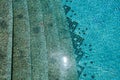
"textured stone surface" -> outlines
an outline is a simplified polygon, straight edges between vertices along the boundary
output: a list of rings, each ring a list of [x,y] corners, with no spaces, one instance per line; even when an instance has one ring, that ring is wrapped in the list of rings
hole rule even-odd
[[[30,44],[31,48],[30,53],[31,51],[32,67],[32,80],[48,80],[48,56],[46,46],[46,42],[44,32],[43,18],[42,9],[41,0],[35,0],[37,1],[29,0],[28,1],[29,12],[30,24],[30,41],[31,39]]]
[[[36,1],[30,0],[1,0],[0,3],[0,55],[0,64],[1,62],[0,71],[0,80],[52,80],[78,80],[78,76],[77,74],[75,58],[73,53],[74,53],[73,45],[70,33],[69,32],[69,27],[73,31],[79,23],[72,21],[71,20],[71,24],[68,25],[65,16],[71,8],[68,9],[64,14],[60,0],[34,0]],[[12,54],[12,59],[11,57]],[[79,56],[78,59],[80,58]]]
[[[18,1],[17,0],[13,0],[13,6],[14,18],[13,22],[14,20],[14,31],[13,36],[14,34],[13,45],[13,65],[12,65],[13,67],[12,80],[31,80],[31,62],[30,47],[30,29],[29,20],[28,13],[27,2],[26,0],[22,0]]]
[[[65,15],[62,8],[61,4],[62,3],[58,0],[53,1],[55,0],[48,1],[50,0],[48,0],[41,1],[42,3],[44,19],[44,23],[45,31],[46,41],[48,53],[48,76],[49,80],[77,80],[78,78],[76,68],[76,64],[73,53],[74,51],[72,45],[71,38],[69,32],[69,27],[67,25],[66,20],[64,15]]]
[[[0,80],[11,80],[11,62],[12,48],[12,26],[13,28],[12,23],[12,0],[0,0]]]
[[[75,57],[77,65],[77,69],[79,80],[120,80],[120,75],[119,77],[120,69],[120,29],[120,0],[26,0],[11,0],[0,0],[0,80],[58,80],[78,80],[76,74],[76,68],[74,58]],[[66,27],[66,20],[64,14],[66,15],[68,23]],[[61,2],[65,11],[63,12]],[[27,5],[29,8],[29,15],[28,12]],[[14,32],[12,30],[14,26]],[[13,50],[13,56],[12,53],[12,48]],[[12,54],[12,59],[10,58]],[[74,55],[73,54],[72,54],[74,50]],[[12,33],[14,33],[13,35],[12,37]],[[13,11],[12,6],[14,9]],[[72,37],[72,43],[71,41]],[[30,20],[30,25],[29,23]],[[70,30],[70,35],[69,33]],[[13,42],[12,40],[13,37]],[[70,37],[71,34],[71,38]]]

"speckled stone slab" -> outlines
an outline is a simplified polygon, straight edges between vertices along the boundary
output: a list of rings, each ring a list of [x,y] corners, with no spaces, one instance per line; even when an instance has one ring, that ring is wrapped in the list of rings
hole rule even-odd
[[[14,32],[13,36],[14,34],[13,47],[13,67],[12,80],[31,80],[31,62],[30,47],[30,28],[29,21],[28,12],[27,1],[25,0],[13,0],[13,4],[14,20]]]
[[[34,0],[36,1],[30,0],[0,0],[0,65],[0,80],[78,80],[78,77],[76,69],[76,64],[73,52],[74,52],[71,39],[69,32],[68,26],[66,22],[65,14],[64,14],[60,0]]]
[[[0,0],[0,80],[11,80],[11,62],[12,48],[12,0]]]
[[[60,0],[45,0],[43,1],[41,0],[42,8],[43,9],[44,21],[45,32],[47,48],[48,50],[48,76],[49,80],[78,80],[77,72],[76,68],[76,64],[73,53],[74,50],[73,50],[71,38],[69,33],[69,29],[66,23],[66,20],[64,15],[65,15],[62,8]]]
[[[31,48],[30,53],[31,51],[32,65],[32,80],[48,80],[48,58],[46,46],[46,42],[44,32],[43,17],[42,13],[42,9],[41,0],[28,0],[29,11],[30,25],[30,41],[31,39],[30,44]]]

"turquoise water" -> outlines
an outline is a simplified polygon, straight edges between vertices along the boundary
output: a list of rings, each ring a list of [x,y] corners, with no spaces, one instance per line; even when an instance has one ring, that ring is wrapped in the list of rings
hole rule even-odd
[[[0,0],[0,80],[120,80],[120,36],[120,0]]]
[[[120,80],[120,37],[120,0],[63,0],[63,5],[66,13],[66,17],[67,17],[73,41],[73,45],[76,52],[75,51],[77,66],[78,68],[79,80]],[[74,39],[76,36],[79,40],[80,41],[75,41]]]

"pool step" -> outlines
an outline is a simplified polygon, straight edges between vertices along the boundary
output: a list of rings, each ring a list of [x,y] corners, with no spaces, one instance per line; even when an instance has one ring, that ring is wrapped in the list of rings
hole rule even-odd
[[[0,64],[1,62],[0,71],[0,80],[78,80],[75,61],[73,52],[74,52],[71,39],[66,21],[66,18],[62,8],[60,0],[8,0],[0,0],[0,52]]]
[[[42,9],[41,0],[35,0],[37,1],[31,0],[27,0],[28,2],[29,11],[30,27],[30,44],[31,48],[30,53],[31,51],[32,67],[32,80],[48,80],[48,56],[46,46],[46,42],[44,32],[44,27],[43,18]]]
[[[12,0],[0,0],[0,80],[11,80],[11,61],[12,57],[11,59],[12,55],[12,33],[13,25],[12,27],[13,23],[12,16],[13,15],[12,12]]]
[[[68,28],[65,15],[63,11],[65,11],[62,8],[60,0],[41,0],[44,18],[44,23],[45,31],[46,41],[48,53],[48,76],[49,80],[78,80],[78,77],[76,69],[76,63],[74,57],[74,53],[73,55],[74,51],[72,45],[71,37],[69,32],[69,28]]]
[[[14,12],[13,16],[14,15],[13,19],[14,25],[13,23],[14,29],[13,36],[14,34],[13,43],[13,66],[12,64],[13,68],[12,75],[12,80],[31,80],[31,62],[30,47],[30,28],[29,19],[28,12],[27,1],[25,0],[13,0],[13,14]]]

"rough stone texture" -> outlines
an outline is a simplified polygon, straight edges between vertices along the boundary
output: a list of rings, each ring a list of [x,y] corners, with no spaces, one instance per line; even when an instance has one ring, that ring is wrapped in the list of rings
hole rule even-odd
[[[13,28],[12,23],[12,0],[0,0],[0,80],[11,80],[11,62],[12,48],[12,26]]]
[[[44,32],[43,17],[42,13],[42,9],[41,0],[35,0],[37,1],[29,0],[28,0],[29,10],[30,26],[30,41],[31,39],[30,44],[31,48],[30,53],[31,51],[32,67],[32,80],[48,80],[48,56],[46,46],[46,42]]]
[[[13,36],[14,34],[13,45],[13,67],[12,80],[31,80],[31,62],[30,47],[30,29],[29,20],[28,13],[27,2],[26,0],[22,0],[18,1],[17,0],[13,0],[13,4],[14,20],[14,32]]]
[[[60,3],[62,3],[58,0],[54,0],[48,1],[50,0],[43,0],[45,1],[41,1],[43,9],[44,21],[45,32],[47,48],[48,50],[48,76],[49,80],[77,80],[78,78],[76,68],[76,63],[74,59],[73,50],[74,52],[72,45],[71,38],[69,33],[69,29],[67,25],[65,20],[66,20],[64,15],[65,15],[63,11]]]
[[[78,71],[79,80],[120,80],[120,36],[120,0],[26,0],[11,0],[0,0],[0,80],[78,80],[77,75]],[[73,50],[77,65],[77,73],[73,54]],[[29,19],[28,12],[27,5],[29,9],[30,21]],[[66,27],[66,21],[65,16],[66,15],[68,23]],[[65,11],[64,13],[62,9],[62,4]],[[14,27],[14,31],[12,31],[13,27]],[[70,41],[72,37],[72,42]],[[74,52],[73,48],[76,50]],[[14,10],[11,8],[14,7]],[[12,33],[14,33],[13,35],[12,37]],[[30,4],[28,5],[27,2]],[[29,26],[29,20],[30,24]],[[70,30],[70,35],[69,33]],[[13,37],[13,42],[12,40]],[[13,56],[12,54],[13,51]],[[14,26],[13,25],[14,22]]]
[[[71,37],[69,31],[69,26],[66,22],[65,14],[64,14],[60,0],[8,0],[0,0],[0,65],[0,80],[78,80],[78,77],[76,69],[76,64],[74,56],[74,51],[72,42]]]

